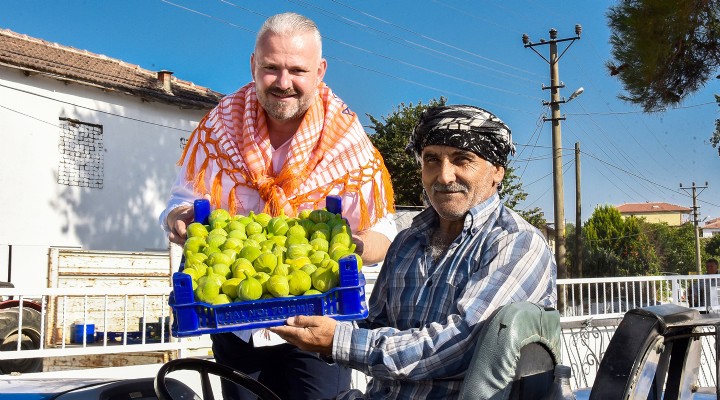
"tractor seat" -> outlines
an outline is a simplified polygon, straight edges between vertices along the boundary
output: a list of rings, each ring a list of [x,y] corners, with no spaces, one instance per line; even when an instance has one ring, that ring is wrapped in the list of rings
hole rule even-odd
[[[527,302],[518,302],[501,307],[485,322],[486,326],[482,329],[461,390],[460,399],[525,400],[539,399],[550,390],[554,377],[554,367],[561,359],[560,319],[558,311]]]

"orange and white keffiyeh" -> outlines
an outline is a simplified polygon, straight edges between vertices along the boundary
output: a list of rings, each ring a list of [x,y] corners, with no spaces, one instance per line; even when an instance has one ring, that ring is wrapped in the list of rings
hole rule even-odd
[[[234,213],[238,207],[236,189],[240,186],[255,189],[265,202],[264,212],[277,216],[283,210],[287,216],[296,216],[299,206],[310,203],[314,208],[339,186],[342,193],[357,193],[360,200],[360,231],[370,227],[388,212],[394,212],[393,193],[389,174],[380,154],[367,137],[356,115],[322,82],[318,88],[318,93],[290,144],[287,160],[276,177],[273,173],[272,154],[265,111],[258,104],[255,85],[251,82],[235,93],[224,98],[200,123],[191,136],[178,163],[185,166],[187,180],[192,183],[196,193],[210,193],[213,205],[219,207],[226,202],[229,212]],[[372,202],[365,198],[360,188],[369,181],[376,181],[371,192]]]

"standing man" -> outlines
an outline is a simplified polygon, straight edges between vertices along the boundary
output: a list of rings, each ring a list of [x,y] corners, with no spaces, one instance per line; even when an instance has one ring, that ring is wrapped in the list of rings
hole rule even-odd
[[[552,253],[540,232],[501,202],[497,192],[504,175],[508,155],[514,152],[510,129],[496,116],[481,108],[470,106],[438,106],[425,111],[413,131],[408,148],[421,164],[422,182],[430,207],[414,218],[411,227],[399,233],[389,249],[370,299],[368,318],[358,326],[326,317],[300,316],[288,319],[286,326],[269,328],[300,348],[330,356],[336,362],[360,370],[371,377],[364,398],[403,399],[457,399],[483,322],[498,308],[511,302],[528,301],[554,307],[556,299],[556,267]],[[355,398],[359,393],[352,391],[342,398]]]
[[[232,214],[246,214],[251,211],[296,216],[300,210],[323,208],[327,195],[341,195],[342,213],[351,226],[358,252],[365,263],[374,263],[382,260],[395,234],[393,195],[389,175],[379,152],[372,146],[356,116],[322,81],[328,64],[322,57],[321,36],[314,22],[298,14],[286,13],[270,17],[260,29],[250,61],[253,81],[227,97],[201,121],[189,140],[179,162],[181,169],[168,206],[159,218],[173,243],[183,244],[186,238],[186,228],[193,220],[192,201],[205,196],[215,208],[225,208]],[[284,399],[312,399],[333,397],[350,387],[350,369],[336,364],[329,364],[313,352],[302,351],[287,343],[257,348],[263,336],[244,331],[212,335],[214,355],[217,361],[254,377]],[[249,393],[223,380],[224,399],[247,399]]]
[[[714,258],[711,258],[706,261],[706,273],[709,274],[717,274],[718,272],[718,260]]]
[[[716,291],[717,283],[717,278],[699,278],[696,280],[690,280],[688,288],[688,302],[690,307],[704,307],[705,309],[700,312],[704,312],[714,307],[718,307],[718,295]],[[708,275],[714,275],[718,273],[718,260],[714,258],[711,258],[705,261],[706,273]]]

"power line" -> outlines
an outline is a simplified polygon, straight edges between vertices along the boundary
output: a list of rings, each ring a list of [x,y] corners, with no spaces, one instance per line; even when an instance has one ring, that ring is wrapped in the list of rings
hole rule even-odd
[[[591,115],[613,115],[636,114],[642,114],[647,113],[641,110],[632,110],[634,111],[610,112],[595,112],[573,113],[567,113],[566,115],[576,116]],[[685,106],[678,106],[669,108],[665,110],[665,112],[670,111],[700,107],[708,105],[716,105],[719,103],[712,101],[714,102],[708,102]]]
[[[333,2],[347,8],[381,22],[392,26],[412,34],[452,49],[481,59],[490,62],[497,64],[503,67],[513,69],[521,73],[536,75],[535,73],[498,61],[464,49],[447,43],[433,38],[400,25],[396,24],[373,15],[343,3],[337,0],[330,0]],[[528,81],[535,82],[531,80],[517,75],[510,74],[506,72],[482,66],[481,67],[503,74]],[[287,0],[293,2],[298,2],[298,0]]]
[[[54,98],[29,91],[2,84],[0,84],[1,87],[21,92],[42,98],[74,106],[80,108],[113,116],[160,127],[176,130],[189,133],[192,132],[185,129],[170,126],[153,122],[131,117],[126,116],[106,111],[80,105],[66,101]],[[56,126],[55,124],[48,122],[7,107],[5,106],[0,106],[6,109],[51,125]]]
[[[356,64],[346,60],[330,56],[325,56],[326,58],[351,65],[357,68],[363,69],[382,75],[421,87],[439,92],[441,94],[451,94],[463,98],[474,101],[480,104],[488,104],[509,110],[516,111],[528,114],[533,114],[524,110],[509,107],[467,96],[459,93],[453,92],[427,85],[411,80],[387,73],[376,70],[371,68]]]
[[[604,130],[595,121],[590,120],[597,125],[598,132],[606,138],[601,143],[596,143],[595,136],[588,134],[584,127],[580,126],[582,130],[591,142],[595,144],[600,151],[609,159],[616,159],[615,155],[619,154],[621,158],[625,160],[625,164],[633,165],[633,161],[629,160],[622,149],[620,149]],[[617,179],[617,181],[623,184],[638,195],[643,196],[636,187],[632,186],[623,180],[620,176],[616,175],[615,171],[610,171]],[[615,150],[608,150],[611,152],[605,151],[605,144],[609,144]],[[568,131],[573,132],[572,128],[572,124],[567,124],[566,127]],[[633,168],[636,170],[640,170],[639,166],[634,167],[625,167],[628,168]],[[652,188],[643,187],[646,191],[651,191]],[[619,162],[623,162],[622,160],[618,160]],[[641,181],[639,184],[643,184]],[[615,182],[610,181],[614,184]]]
[[[535,99],[537,99],[524,93],[515,92],[467,80],[463,78],[437,71],[391,57],[357,46],[341,41],[322,34],[323,39],[357,50],[358,50],[414,68],[445,77],[451,79],[497,91]],[[255,33],[255,32],[245,27],[200,11],[184,6],[179,5],[168,0],[159,0],[162,2],[184,10],[228,25],[248,32]],[[349,64],[376,73],[417,85],[419,83],[401,78],[390,74],[385,74],[371,68],[361,66],[347,61],[343,61]],[[264,15],[225,0],[220,0],[222,3],[262,16]],[[428,48],[430,50],[439,53],[448,57],[453,57],[461,60],[463,59]],[[480,100],[470,97],[456,94],[456,95],[475,101]],[[476,63],[470,63],[482,67],[486,67]],[[432,88],[421,84],[420,84],[421,87]],[[326,58],[332,58],[327,55]],[[468,62],[466,59],[462,61]],[[521,110],[513,109],[519,111]]]
[[[623,169],[601,159],[591,154],[584,151],[580,152],[598,161],[611,167],[619,170],[627,174],[662,188],[673,193],[685,196],[687,197],[687,194],[678,191],[670,188],[666,186],[637,175],[629,171]],[[715,207],[720,207],[720,205],[716,204],[706,201],[699,201],[707,205]]]
[[[10,108],[2,105],[0,105],[0,108],[2,108],[10,111],[24,116],[35,120],[52,126],[56,128],[60,128],[60,126],[47,121],[41,119]]]

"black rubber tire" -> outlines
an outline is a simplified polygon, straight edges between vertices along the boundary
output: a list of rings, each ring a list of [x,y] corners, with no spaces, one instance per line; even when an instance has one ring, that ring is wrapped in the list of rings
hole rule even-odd
[[[19,308],[8,308],[6,309],[0,309],[0,351],[14,351],[17,349]],[[40,349],[41,339],[41,313],[31,308],[23,307],[23,319],[21,345],[21,350],[33,350]],[[43,370],[43,358],[26,358],[24,359],[4,360],[0,361],[0,373],[5,374],[9,374],[13,372],[25,373],[40,372]]]

